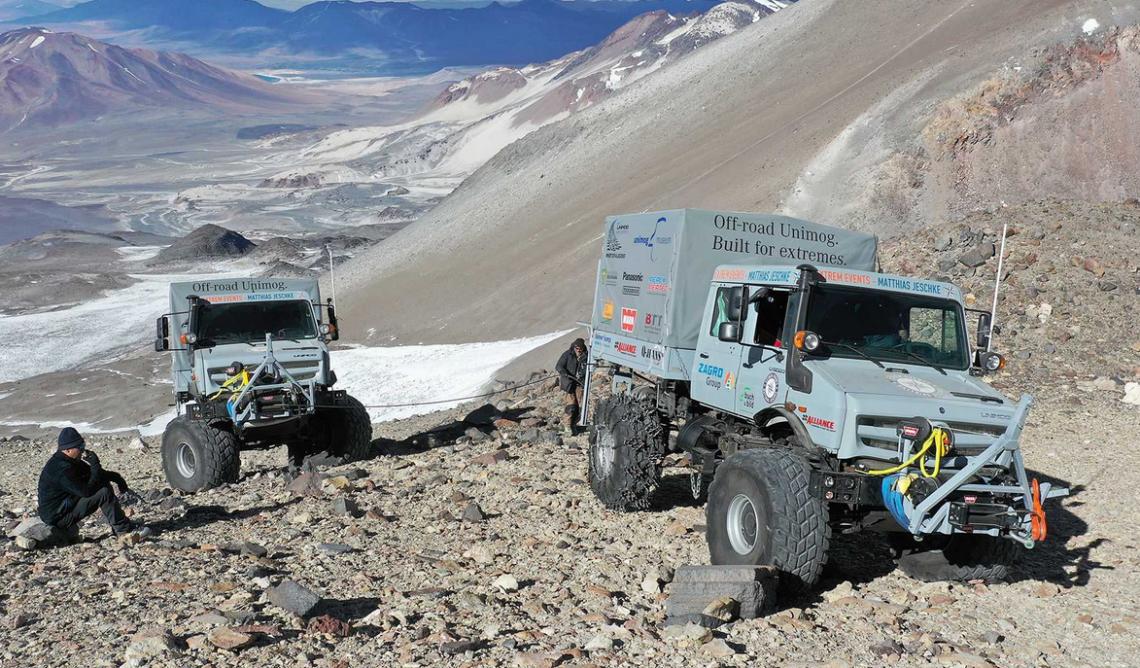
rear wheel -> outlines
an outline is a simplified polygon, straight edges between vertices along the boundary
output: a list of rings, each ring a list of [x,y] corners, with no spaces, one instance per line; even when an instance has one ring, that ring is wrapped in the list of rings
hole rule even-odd
[[[812,587],[818,580],[826,561],[830,538],[827,507],[808,493],[809,465],[803,458],[791,452],[769,449],[754,449],[737,452],[719,466],[709,491],[707,510],[707,538],[712,563],[716,565],[763,565],[776,567],[780,575],[780,590],[789,593],[799,593]]]
[[[932,537],[918,543],[908,534],[891,534],[892,547],[899,556],[898,561],[899,568],[909,577],[926,582],[942,581],[965,582],[976,580],[995,582],[1007,580],[1013,564],[1022,548],[1012,540],[984,535],[972,535],[958,534],[948,537]]]
[[[240,459],[237,437],[219,423],[209,424],[203,421],[192,421],[183,416],[172,421],[165,430],[162,445],[163,467],[168,483],[174,488],[188,493],[216,487],[237,480],[240,472]]]
[[[608,509],[622,511],[633,511],[647,509],[659,484],[665,448],[665,430],[656,411],[655,402],[646,397],[632,394],[618,394],[603,400],[597,408],[595,424],[590,436],[588,475],[593,492]]]

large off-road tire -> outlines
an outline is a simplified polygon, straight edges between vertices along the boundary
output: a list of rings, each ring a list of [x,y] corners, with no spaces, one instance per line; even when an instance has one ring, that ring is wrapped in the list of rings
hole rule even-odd
[[[816,584],[826,563],[830,539],[827,508],[823,501],[810,495],[808,488],[810,468],[806,460],[794,452],[772,449],[750,449],[733,454],[719,466],[709,491],[706,537],[713,565],[765,565],[777,567],[780,577],[780,591],[793,594],[802,593]]]
[[[238,439],[222,424],[191,420],[183,416],[175,419],[166,427],[162,442],[162,460],[166,478],[171,487],[186,492],[193,492],[213,488],[226,483],[235,482],[240,475],[240,461]]]
[[[891,545],[899,556],[898,563],[900,570],[909,577],[926,582],[946,581],[963,582],[978,580],[989,582],[998,582],[1007,580],[1014,562],[1023,548],[1012,540],[982,535],[968,535],[958,534],[939,540],[936,536],[918,543],[908,534],[891,534]]]
[[[328,454],[341,458],[344,462],[364,460],[370,458],[372,447],[372,427],[370,417],[367,410],[359,400],[348,395],[344,395],[333,401],[336,408],[326,409],[323,418],[328,420]]]
[[[588,475],[593,492],[606,508],[623,512],[643,510],[649,507],[654,493],[659,486],[667,436],[653,401],[645,397],[631,394],[616,394],[600,402],[596,412],[595,423],[590,434]]]

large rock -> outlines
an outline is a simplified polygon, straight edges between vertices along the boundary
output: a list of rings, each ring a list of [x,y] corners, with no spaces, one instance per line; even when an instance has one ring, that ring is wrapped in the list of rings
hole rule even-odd
[[[50,540],[53,536],[55,532],[52,527],[48,525],[38,518],[31,518],[23,521],[8,533],[10,538],[25,537],[40,542],[45,542]]]
[[[127,662],[137,665],[146,663],[156,659],[163,659],[180,656],[182,652],[177,641],[168,631],[160,627],[149,627],[138,632],[132,636],[124,657]]]
[[[313,610],[320,602],[320,597],[315,593],[294,581],[288,580],[280,585],[267,590],[267,597],[270,602],[283,609],[303,617]]]
[[[708,623],[715,619],[718,623],[726,620],[713,617],[709,614],[710,606],[727,598],[737,603],[736,613],[743,619],[757,618],[775,606],[778,573],[773,567],[733,566],[684,566],[677,570],[671,583],[667,588],[669,596],[666,604],[667,624],[687,621]]]

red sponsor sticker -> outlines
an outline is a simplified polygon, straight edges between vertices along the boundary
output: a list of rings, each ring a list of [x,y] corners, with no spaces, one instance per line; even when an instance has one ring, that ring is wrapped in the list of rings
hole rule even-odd
[[[638,353],[638,345],[622,342],[618,342],[616,345],[616,350],[620,353],[636,357]]]
[[[621,310],[621,331],[632,332],[635,330],[637,315],[637,310],[623,307]]]
[[[806,416],[806,421],[808,425],[824,429],[830,431],[835,431],[835,422],[831,420],[826,420],[811,416]]]

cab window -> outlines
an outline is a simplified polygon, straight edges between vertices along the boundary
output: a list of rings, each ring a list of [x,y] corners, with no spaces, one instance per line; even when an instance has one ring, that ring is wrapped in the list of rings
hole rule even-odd
[[[755,329],[753,335],[753,344],[772,347],[783,347],[783,334],[788,307],[790,293],[786,291],[777,291],[772,290],[751,305],[755,316]]]
[[[730,313],[729,306],[731,302],[733,288],[718,288],[713,308],[712,321],[710,329],[710,335],[714,337],[718,337],[720,324],[730,321]]]

